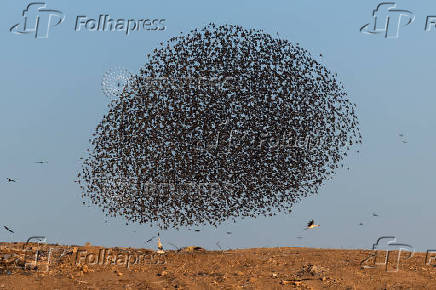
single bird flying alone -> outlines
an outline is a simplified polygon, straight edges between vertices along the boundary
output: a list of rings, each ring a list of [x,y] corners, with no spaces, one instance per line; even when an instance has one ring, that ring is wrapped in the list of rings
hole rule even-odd
[[[147,240],[146,243],[147,243],[151,242],[155,237],[156,239],[156,236],[153,236],[153,237]]]
[[[16,180],[15,179],[7,178],[6,177],[8,183],[9,182],[16,182]]]
[[[4,230],[5,229],[10,232],[13,233],[15,232],[9,228],[10,227],[4,226]]]
[[[313,218],[312,220],[308,222],[306,230],[308,229],[312,229],[321,226],[316,224],[315,225]]]
[[[406,139],[404,134],[400,133],[399,136],[400,136],[402,140],[400,141],[404,144],[407,144],[408,143],[407,139]]]

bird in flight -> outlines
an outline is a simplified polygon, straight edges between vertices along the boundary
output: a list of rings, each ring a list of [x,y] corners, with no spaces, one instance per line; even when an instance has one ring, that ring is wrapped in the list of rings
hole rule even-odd
[[[376,217],[380,216],[376,213],[371,214],[375,217]]]
[[[231,235],[233,233],[231,232],[226,232],[226,234]]]
[[[150,242],[155,238],[157,237],[155,236],[151,237],[153,238],[148,239],[145,243],[149,243]]]
[[[312,229],[316,227],[319,227],[320,225],[315,224],[313,218],[312,220],[308,222],[306,230],[308,229]]]
[[[405,137],[403,133],[400,133],[399,136],[400,136],[402,140],[401,140],[403,144],[409,143],[408,142]]]
[[[4,230],[5,229],[10,232],[13,233],[15,232],[9,228],[10,227],[4,226]]]
[[[363,226],[364,225],[361,221],[359,224],[359,226]]]
[[[48,161],[36,161],[38,162],[34,162],[37,164],[48,164]]]
[[[195,229],[195,232],[200,232],[200,230],[199,229]]]
[[[16,182],[16,180],[15,179],[7,178],[6,177],[8,183],[9,182]]]

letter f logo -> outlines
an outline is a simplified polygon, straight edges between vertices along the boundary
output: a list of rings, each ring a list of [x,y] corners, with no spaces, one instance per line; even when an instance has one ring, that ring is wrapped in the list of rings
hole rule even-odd
[[[34,33],[36,38],[48,38],[48,33],[51,25],[53,27],[62,23],[65,17],[61,11],[49,9],[45,9],[46,7],[46,3],[40,2],[34,2],[29,4],[22,14],[23,18],[24,18],[22,22],[15,25],[10,28],[10,32],[18,34],[25,34]],[[57,17],[57,22],[52,20]]]
[[[405,10],[395,9],[397,5],[393,2],[381,2],[373,12],[372,22],[365,25],[360,28],[360,32],[368,34],[377,34],[384,33],[385,38],[399,38],[399,31],[401,26],[406,26],[410,24],[414,21],[415,17],[411,11]],[[407,17],[407,21],[403,21],[401,20]]]

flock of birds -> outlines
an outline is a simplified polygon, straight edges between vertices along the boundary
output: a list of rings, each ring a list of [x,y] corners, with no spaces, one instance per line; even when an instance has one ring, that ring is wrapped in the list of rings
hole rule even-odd
[[[160,239],[160,235],[158,232],[158,236],[154,236],[144,242],[147,244],[151,242],[156,238],[158,239],[157,242],[157,253],[161,253],[161,254],[165,253],[163,247],[163,245]],[[314,229],[318,227],[320,227],[320,225],[315,223],[315,222],[312,218],[307,224],[304,230],[309,230]],[[172,246],[177,250],[181,249],[180,248],[174,244],[170,242],[167,243]],[[221,247],[220,241],[217,241],[216,244],[219,249],[222,250],[222,245]],[[372,213],[373,218],[374,217],[378,217],[380,216],[376,213]],[[297,236],[296,238],[298,239],[302,239],[305,237],[301,236]],[[231,232],[226,232],[227,235],[231,235],[233,233]],[[359,224],[361,226],[365,225],[361,221]],[[195,232],[200,232],[200,230],[196,229]]]
[[[151,242],[152,241],[156,238],[158,238],[157,248],[159,253],[164,253],[162,244],[158,232],[158,236],[154,236],[151,238],[145,241],[146,244]],[[313,219],[308,222],[306,227],[305,230],[312,229],[321,226],[315,223]],[[3,226],[4,229],[9,232],[13,234],[16,232],[8,226]],[[10,178],[6,178],[7,183],[16,183],[17,181],[16,179]],[[34,163],[43,164],[48,164],[48,161],[38,161]],[[178,249],[180,248],[171,243],[167,243],[173,246],[174,248]],[[222,248],[219,241],[216,244],[221,250]],[[376,217],[380,216],[376,213],[373,213],[372,216]],[[233,233],[228,231],[226,233],[227,235],[231,235]],[[302,235],[295,238],[299,239],[303,239]],[[200,232],[200,229],[194,229],[195,232]],[[365,225],[361,221],[359,224],[361,226]],[[399,133],[400,137],[404,137],[404,134],[400,134]]]
[[[306,196],[317,193],[322,183],[333,175],[352,146],[362,143],[354,104],[349,101],[346,90],[334,74],[297,44],[267,34],[262,31],[233,25],[218,26],[212,23],[201,29],[195,29],[186,35],[175,36],[149,54],[146,63],[137,75],[130,77],[118,98],[110,103],[108,112],[97,126],[77,180],[83,192],[82,196],[101,208],[109,216],[119,215],[132,222],[155,224],[162,229],[208,224],[216,226],[229,219],[275,215],[283,211],[291,212],[292,206]],[[288,140],[302,139],[311,141],[311,146],[292,146],[277,141],[286,135]],[[306,230],[320,227],[312,219],[307,225]],[[201,183],[219,185],[212,190],[202,188]],[[164,250],[158,234],[158,250]],[[7,178],[8,184],[17,182],[16,178]],[[191,81],[200,79],[217,80],[213,82]],[[186,184],[195,184],[196,190],[185,187]],[[403,134],[399,134],[403,143],[407,143]],[[11,228],[4,226],[5,230],[14,233]]]
[[[308,195],[315,194],[325,180],[331,178],[337,168],[343,166],[341,162],[354,145],[362,143],[354,104],[348,100],[347,93],[335,74],[331,72],[305,49],[284,39],[276,38],[262,31],[233,25],[218,26],[212,23],[201,29],[195,29],[185,35],[173,37],[149,54],[145,65],[127,84],[119,98],[110,102],[108,112],[97,126],[77,180],[83,192],[83,198],[98,206],[109,216],[123,216],[127,221],[157,225],[161,229],[188,227],[208,224],[216,226],[228,220],[275,215],[282,212],[291,212],[292,206]],[[310,146],[288,144],[296,140],[310,140]],[[215,184],[214,188],[206,188],[205,184]]]
[[[144,242],[147,244],[154,240],[156,238],[158,239],[157,243],[157,247],[158,249],[157,253],[165,253],[163,249],[163,246],[160,239],[160,235],[158,232],[158,236],[154,236]],[[307,225],[304,230],[313,229],[320,226],[319,224],[315,224],[314,220],[312,218],[307,224]],[[16,232],[8,226],[3,226],[4,229],[9,232],[13,234]],[[16,179],[8,178],[6,178],[6,180],[9,184],[10,182],[17,183]],[[181,249],[169,241],[168,244],[173,246],[176,250]],[[48,164],[48,161],[38,161],[34,163],[43,164]],[[216,244],[218,248],[222,250],[222,248],[220,242],[221,241],[217,241]],[[376,213],[372,213],[373,218],[374,217],[378,217],[380,216]],[[301,236],[297,236],[296,238],[298,239],[302,239],[305,237]],[[231,235],[233,233],[228,231],[226,233],[227,235]],[[194,229],[195,232],[200,232],[200,229]],[[361,221],[358,226],[362,226],[364,225]],[[399,133],[400,137],[404,137],[404,134],[400,134]]]

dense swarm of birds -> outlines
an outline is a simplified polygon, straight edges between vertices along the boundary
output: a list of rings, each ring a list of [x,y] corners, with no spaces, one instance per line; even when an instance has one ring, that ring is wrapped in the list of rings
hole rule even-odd
[[[257,30],[231,25],[220,26],[210,24],[205,27],[172,38],[147,56],[147,62],[124,88],[118,98],[109,104],[108,112],[96,128],[77,180],[83,190],[83,197],[99,207],[109,216],[124,216],[128,222],[148,223],[163,229],[209,224],[215,226],[225,221],[239,218],[274,215],[280,212],[291,212],[292,206],[306,196],[317,193],[320,185],[334,174],[353,145],[362,143],[354,104],[350,102],[346,91],[336,76],[301,46]]]

